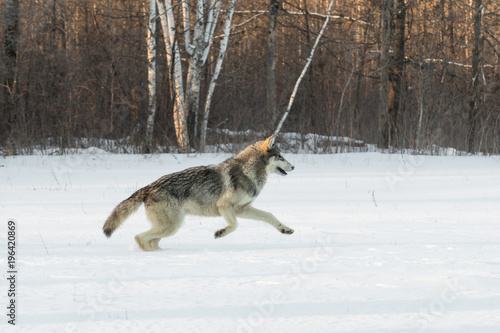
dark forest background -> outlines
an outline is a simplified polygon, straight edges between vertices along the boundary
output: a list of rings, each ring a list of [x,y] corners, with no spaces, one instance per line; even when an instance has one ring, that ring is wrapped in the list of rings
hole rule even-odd
[[[348,137],[381,147],[410,148],[425,151],[435,146],[450,147],[473,153],[500,154],[500,2],[491,0],[437,0],[415,1],[381,0],[375,1],[339,0],[334,3],[331,18],[281,132]],[[147,36],[150,1],[116,0],[5,0],[0,5],[0,148],[3,155],[29,153],[35,149],[83,147],[94,146],[106,148],[120,146],[131,152],[143,152],[148,107]],[[238,0],[227,51],[211,104],[207,144],[224,143],[234,139],[227,136],[227,131],[252,131],[254,136],[271,134],[286,107],[292,90],[324,21],[329,1],[317,0]],[[177,144],[173,115],[173,95],[161,32],[157,35],[157,101],[153,140],[155,152],[174,151]],[[276,17],[275,44],[275,99],[269,100],[269,44],[270,14]],[[201,96],[206,93],[217,55],[223,22],[221,17],[211,51],[203,70]],[[181,36],[179,38],[183,67],[187,65]],[[174,8],[177,21],[182,19],[180,5]],[[178,21],[179,37],[183,29]]]

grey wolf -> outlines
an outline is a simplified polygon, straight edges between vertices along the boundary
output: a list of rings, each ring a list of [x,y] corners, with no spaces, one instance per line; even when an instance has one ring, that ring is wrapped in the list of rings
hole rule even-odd
[[[163,238],[175,234],[181,226],[185,215],[214,216],[223,216],[228,226],[215,232],[215,238],[221,238],[234,231],[238,225],[237,217],[263,221],[270,224],[283,234],[291,234],[295,231],[283,224],[270,213],[255,208],[251,205],[263,188],[269,175],[274,173],[284,176],[295,168],[281,154],[280,150],[275,144],[275,137],[272,136],[263,141],[259,141],[249,146],[235,156],[217,165],[201,166],[166,175],[152,183],[138,190],[116,207],[106,221],[103,227],[104,234],[108,237],[133,213],[144,203],[147,217],[152,225],[151,229],[135,236],[135,240],[141,249],[145,251],[161,250],[157,243]]]

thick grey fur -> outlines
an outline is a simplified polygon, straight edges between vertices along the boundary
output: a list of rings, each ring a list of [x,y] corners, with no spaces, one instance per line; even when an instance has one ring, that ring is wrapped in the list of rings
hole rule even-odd
[[[274,135],[265,140],[257,142],[249,146],[236,156],[216,165],[194,167],[178,172],[166,175],[152,183],[140,189],[118,205],[107,219],[103,227],[104,234],[108,237],[123,223],[128,216],[134,212],[144,203],[147,216],[152,224],[152,229],[135,236],[136,241],[141,249],[145,251],[159,250],[158,242],[164,237],[171,236],[180,228],[185,215],[189,214],[205,216],[223,216],[229,225],[215,233],[215,238],[220,238],[234,231],[238,225],[236,217],[246,218],[264,221],[272,225],[284,234],[292,234],[294,230],[280,223],[272,214],[253,208],[251,204],[260,193],[266,182],[269,174],[276,173],[283,176],[295,168],[283,158],[279,150],[274,143]]]

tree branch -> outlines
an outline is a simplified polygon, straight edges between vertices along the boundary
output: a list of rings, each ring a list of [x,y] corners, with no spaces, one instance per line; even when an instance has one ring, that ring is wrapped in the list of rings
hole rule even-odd
[[[353,23],[359,24],[360,25],[374,27],[375,24],[364,21],[354,18],[345,16],[342,14],[334,14],[336,15],[328,14],[323,14],[312,12],[305,13],[303,12],[294,12],[282,10],[283,15],[296,16],[302,16],[307,14],[309,17],[325,21],[323,20],[330,19],[340,21],[347,21]],[[264,14],[268,12],[268,10],[247,10],[243,11],[236,11],[235,14],[245,15],[246,14],[255,14],[260,15]]]
[[[300,76],[299,77],[296,83],[290,98],[288,106],[279,123],[274,133],[275,136],[277,136],[281,129],[281,128],[289,113],[293,104],[298,88],[310,65],[315,51],[324,32],[329,21],[331,16],[330,14],[332,6],[335,0],[331,0],[328,8],[328,12],[324,23],[321,30],[317,37],[310,54]]]

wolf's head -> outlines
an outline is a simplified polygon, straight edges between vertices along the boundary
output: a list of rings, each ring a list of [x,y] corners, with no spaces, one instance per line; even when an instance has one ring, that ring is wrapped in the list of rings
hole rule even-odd
[[[281,154],[280,150],[275,144],[275,136],[273,135],[263,141],[262,148],[267,151],[265,153],[268,158],[268,162],[266,166],[266,170],[268,174],[275,173],[283,176],[287,176],[287,172],[293,171],[295,167],[284,158]]]

